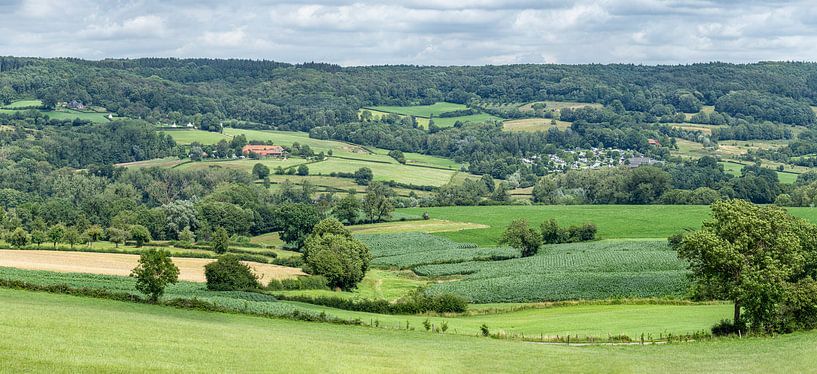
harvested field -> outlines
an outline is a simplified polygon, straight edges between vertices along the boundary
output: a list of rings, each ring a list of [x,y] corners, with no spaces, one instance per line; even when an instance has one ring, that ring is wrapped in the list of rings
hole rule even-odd
[[[416,232],[423,232],[428,233],[458,231],[462,230],[488,228],[489,226],[483,224],[464,222],[459,222],[435,219],[417,220],[390,222],[350,226],[351,231],[356,234],[376,234],[393,233]]]
[[[32,270],[41,270],[61,272],[87,273],[108,275],[127,276],[137,264],[139,256],[135,255],[123,254],[79,252],[20,250],[0,250],[0,266]],[[215,260],[211,259],[187,258],[179,258],[174,257],[173,261],[180,270],[179,279],[187,281],[204,282],[204,266]],[[268,264],[246,262],[262,280],[281,279],[290,278],[305,274],[300,269]]]

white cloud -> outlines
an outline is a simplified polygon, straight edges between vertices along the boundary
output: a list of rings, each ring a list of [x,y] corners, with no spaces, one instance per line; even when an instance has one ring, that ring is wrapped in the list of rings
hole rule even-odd
[[[7,54],[42,56],[68,56],[88,58],[153,56],[262,58],[289,62],[322,61],[354,65],[396,63],[450,65],[560,62],[564,63],[619,62],[648,63],[684,63],[715,60],[739,62],[782,59],[817,60],[817,54],[812,47],[817,39],[817,13],[810,1],[718,0],[389,0],[303,0],[265,1],[237,0],[226,3],[212,0],[134,1],[75,0],[70,3],[54,0],[23,0],[13,3],[0,1],[0,50]]]

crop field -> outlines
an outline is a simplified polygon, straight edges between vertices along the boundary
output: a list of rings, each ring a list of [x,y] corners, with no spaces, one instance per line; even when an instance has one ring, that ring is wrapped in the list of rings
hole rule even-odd
[[[503,129],[507,131],[532,132],[533,131],[546,131],[551,128],[555,128],[562,130],[569,128],[572,123],[564,121],[544,118],[530,118],[526,119],[507,120],[503,122]],[[552,124],[555,120],[555,125]]]
[[[727,368],[739,372],[808,372],[817,364],[817,332],[797,333],[773,338],[727,339],[688,344],[600,347],[570,347],[563,345],[546,345],[455,335],[373,329],[183,310],[164,307],[13,290],[0,290],[3,312],[0,316],[0,359],[9,371],[161,371],[165,372],[208,371],[215,367],[231,371],[267,371],[271,366],[282,371],[323,372],[407,372],[416,370],[419,361],[428,372],[535,372],[545,370],[563,372],[713,372]],[[281,357],[298,357],[298,360],[281,360]],[[44,345],[46,340],[57,344]]]
[[[489,259],[493,257],[514,257],[519,255],[519,251],[511,248],[479,248],[473,245],[453,242],[447,239],[438,237],[423,233],[401,233],[397,234],[360,235],[356,236],[370,248],[373,257],[372,265],[383,267],[412,268],[424,264],[447,263],[469,261],[476,259]]]
[[[128,276],[137,263],[140,256],[127,254],[33,250],[0,250],[0,266],[10,267],[33,270],[44,270],[62,272]],[[174,257],[173,261],[180,270],[179,277],[182,280],[201,282],[205,280],[204,273],[204,266],[214,260],[210,259]],[[292,278],[304,273],[298,269],[269,264],[251,263],[247,263],[263,280]]]
[[[479,261],[419,266],[414,269],[417,274],[425,276],[464,276],[461,280],[435,284],[429,289],[433,292],[453,292],[467,297],[477,303],[546,301],[594,299],[660,297],[682,297],[688,288],[686,263],[678,259],[676,253],[668,248],[666,241],[628,241],[605,241],[544,246],[536,256],[499,261]]]
[[[695,229],[709,216],[709,207],[689,205],[680,206],[662,205],[569,205],[565,206],[444,207],[397,209],[401,216],[418,217],[426,210],[432,218],[461,222],[482,223],[491,228],[439,233],[435,234],[460,242],[470,242],[482,245],[495,245],[506,226],[516,219],[527,219],[533,226],[553,217],[562,225],[568,225],[592,222],[598,227],[598,236],[603,239],[626,238],[664,238],[688,228]],[[817,223],[817,209],[806,207],[786,208],[791,214]]]

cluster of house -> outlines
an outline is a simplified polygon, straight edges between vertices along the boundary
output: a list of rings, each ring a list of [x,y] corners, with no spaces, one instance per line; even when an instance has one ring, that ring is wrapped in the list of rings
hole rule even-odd
[[[569,170],[610,168],[624,165],[633,168],[643,165],[653,165],[661,161],[629,151],[619,149],[605,148],[592,148],[588,150],[565,150],[561,155],[557,154],[549,154],[544,156],[550,172],[561,172]],[[535,164],[540,158],[540,156],[533,156],[529,158],[523,158],[522,161],[529,164]]]

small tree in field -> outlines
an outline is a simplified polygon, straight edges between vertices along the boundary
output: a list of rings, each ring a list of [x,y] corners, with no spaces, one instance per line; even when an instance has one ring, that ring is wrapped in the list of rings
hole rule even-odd
[[[36,229],[32,231],[31,236],[31,241],[39,248],[42,243],[46,242],[47,238],[46,232],[42,230]]]
[[[170,258],[170,252],[163,250],[150,249],[141,254],[137,267],[133,269],[131,275],[137,279],[136,286],[137,290],[148,296],[150,302],[155,303],[164,292],[165,287],[169,284],[175,284],[178,280],[179,270]]]
[[[23,229],[18,227],[12,232],[8,235],[7,240],[12,246],[19,248],[23,247],[29,243],[29,236],[27,232]]]
[[[324,220],[317,224],[305,243],[303,256],[304,262],[310,271],[314,274],[326,277],[330,286],[347,290],[355,288],[365,275],[371,260],[371,254],[367,246],[353,237],[349,231],[337,219],[332,218]]]
[[[85,235],[88,239],[90,243],[91,244],[92,244],[99,240],[104,234],[104,232],[102,228],[98,225],[92,225],[85,231]]]
[[[47,235],[48,240],[52,243],[54,248],[56,248],[57,243],[61,242],[66,230],[65,226],[61,224],[57,224],[49,228]]]
[[[212,250],[218,254],[222,254],[227,252],[229,248],[229,236],[226,230],[222,227],[218,227],[215,232],[212,239]]]
[[[65,243],[69,244],[71,248],[74,248],[74,245],[81,242],[82,238],[81,233],[75,228],[71,227],[66,229],[64,235],[63,239]]]
[[[109,241],[115,244],[115,247],[118,248],[118,246],[126,241],[129,237],[129,232],[125,230],[117,228],[112,227],[107,230],[107,236]]]
[[[514,248],[520,249],[523,257],[533,256],[537,253],[541,245],[542,241],[540,234],[535,230],[531,228],[525,220],[516,220],[511,223],[503,234],[500,240],[500,243],[509,245]]]
[[[135,241],[137,247],[140,247],[146,243],[147,243],[152,239],[149,230],[145,227],[141,225],[132,225],[130,228],[130,235],[131,239]]]

